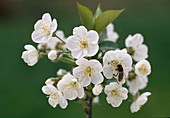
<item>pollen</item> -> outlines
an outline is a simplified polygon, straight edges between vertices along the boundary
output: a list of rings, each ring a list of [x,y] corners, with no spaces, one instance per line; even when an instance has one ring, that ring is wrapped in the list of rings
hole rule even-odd
[[[116,66],[120,63],[119,62],[117,59],[113,60],[107,63],[113,66],[114,67],[118,67]]]
[[[120,96],[119,93],[118,89],[115,89],[111,91],[112,96],[116,96],[119,97]]]
[[[88,41],[86,40],[80,40],[80,47],[83,48],[88,48]]]
[[[145,64],[142,64],[140,68],[138,69],[141,74],[145,74],[148,73],[148,70]]]
[[[40,24],[41,28],[41,33],[48,33],[49,31],[48,25],[44,23],[42,23]]]
[[[92,68],[89,66],[85,68],[84,73],[85,75],[92,76],[92,74],[93,68]]]
[[[57,93],[53,93],[52,95],[51,93],[51,96],[55,101],[59,103],[59,95]]]

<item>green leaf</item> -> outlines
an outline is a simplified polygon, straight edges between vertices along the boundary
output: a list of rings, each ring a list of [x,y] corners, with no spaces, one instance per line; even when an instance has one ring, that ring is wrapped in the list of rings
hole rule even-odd
[[[94,21],[99,17],[102,12],[101,8],[101,4],[98,4],[94,17]]]
[[[78,11],[80,18],[80,19],[83,25],[89,30],[89,29],[93,29],[93,15],[92,11],[88,8],[78,3],[77,4]]]
[[[115,43],[111,41],[103,41],[99,43],[99,50],[103,51],[104,50],[113,50],[118,48],[118,45]]]
[[[99,34],[104,30],[105,30],[107,26],[117,18],[124,10],[125,9],[121,10],[108,10],[100,14],[97,19],[96,19],[94,24],[94,28]]]

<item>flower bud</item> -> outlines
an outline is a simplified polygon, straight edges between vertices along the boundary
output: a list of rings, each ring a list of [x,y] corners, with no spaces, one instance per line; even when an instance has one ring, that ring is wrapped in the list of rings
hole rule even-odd
[[[46,50],[46,45],[44,44],[38,44],[37,46],[38,50]]]
[[[48,54],[48,58],[53,61],[54,60],[58,57],[57,52],[56,50],[51,50]]]
[[[93,98],[93,102],[94,104],[98,104],[99,102],[99,96],[97,96]]]
[[[59,76],[63,76],[63,75],[67,74],[67,71],[63,69],[59,69],[57,72],[58,77]]]
[[[92,90],[93,94],[97,96],[98,95],[102,92],[103,88],[100,84],[99,85],[95,85],[93,89]]]
[[[37,49],[31,45],[26,45],[23,47],[27,50],[23,52],[21,57],[24,61],[24,62],[28,64],[28,66],[32,66],[36,64],[38,61],[38,55],[39,57]]]
[[[138,62],[135,66],[135,73],[142,76],[146,76],[150,74],[151,72],[151,68],[150,63],[146,60],[142,60]]]

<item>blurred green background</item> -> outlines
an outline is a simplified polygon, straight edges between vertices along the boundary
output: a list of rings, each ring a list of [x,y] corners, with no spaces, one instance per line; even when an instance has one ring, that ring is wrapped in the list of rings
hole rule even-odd
[[[0,118],[52,118],[56,117],[61,118],[67,118],[71,117],[76,118],[84,118],[84,113],[81,105],[73,101],[69,103],[68,109],[63,110],[58,106],[55,110],[47,103],[47,99],[41,91],[41,87],[44,85],[44,81],[49,77],[55,76],[58,68],[62,67],[62,64],[54,64],[46,59],[41,60],[33,67],[28,67],[20,57],[24,48],[22,47],[26,44],[30,44],[37,45],[30,39],[34,24],[45,12],[49,12],[53,18],[57,18],[59,26],[58,28],[64,31],[67,37],[71,34],[74,27],[80,25],[80,22],[76,7],[76,1],[74,0],[0,0],[0,49],[1,53],[0,58]],[[101,104],[93,107],[93,118],[114,117],[140,117],[151,116],[153,117],[170,116],[170,76],[169,78],[170,64],[168,58],[170,58],[170,45],[169,47],[170,39],[170,0],[77,0],[80,3],[87,6],[94,11],[98,3],[101,3],[104,10],[109,9],[118,9],[127,8],[124,12],[114,23],[117,31],[120,35],[118,43],[122,49],[124,46],[124,41],[128,34],[141,33],[145,36],[145,44],[147,44],[149,48],[149,60],[152,65],[152,73],[149,78],[149,83],[147,87],[144,91],[148,91],[152,92],[152,96],[149,97],[149,102],[138,113],[132,114],[129,107],[130,103],[126,101],[118,108],[113,108],[107,104],[105,99],[102,94]]]

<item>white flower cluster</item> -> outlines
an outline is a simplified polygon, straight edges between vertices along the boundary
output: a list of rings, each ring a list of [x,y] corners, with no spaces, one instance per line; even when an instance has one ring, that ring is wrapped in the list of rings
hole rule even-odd
[[[31,36],[33,41],[36,43],[38,43],[37,48],[37,50],[34,46],[30,45],[25,45],[25,49],[28,51],[24,51],[22,54],[22,57],[26,63],[30,66],[32,66],[36,64],[40,58],[45,57],[43,56],[48,55],[48,60],[49,58],[52,62],[53,61],[59,56],[58,54],[63,47],[64,47],[62,43],[63,40],[63,43],[66,39],[62,30],[57,30],[58,23],[57,25],[57,20],[55,19],[52,20],[50,15],[49,13],[45,13],[42,17],[42,19],[41,19],[36,22],[34,26],[34,30]],[[61,41],[60,39],[62,39],[62,41]]]
[[[128,88],[123,87],[126,82],[129,88],[129,93],[134,97],[133,102],[130,108],[132,113],[137,112],[147,101],[147,97],[152,93],[147,92],[140,95],[138,90],[144,89],[147,85],[148,80],[147,76],[151,73],[151,67],[149,62],[145,60],[148,56],[148,50],[147,46],[143,44],[143,37],[141,34],[129,35],[125,42],[127,48],[120,50],[121,49],[109,50],[100,50],[99,44],[100,42],[99,35],[96,31],[92,30],[88,31],[84,26],[75,27],[73,30],[73,34],[66,39],[62,30],[57,30],[57,23],[56,19],[51,19],[50,13],[45,13],[42,17],[42,19],[37,21],[34,27],[34,30],[32,34],[32,40],[36,43],[38,43],[37,49],[31,45],[25,45],[25,49],[28,50],[22,53],[22,58],[30,67],[36,64],[40,58],[47,56],[51,61],[59,60],[64,61],[65,58],[67,58],[66,62],[70,63],[69,61],[74,63],[73,69],[68,72],[65,70],[60,69],[57,73],[57,77],[53,78],[49,78],[45,83],[46,85],[42,87],[42,92],[48,96],[48,101],[51,106],[55,108],[59,104],[62,109],[66,108],[68,104],[68,100],[74,100],[78,98],[86,100],[87,97],[93,98],[94,103],[99,103],[99,96],[103,91],[106,95],[106,101],[114,107],[119,107],[123,101],[128,98]],[[110,41],[115,44],[119,37],[118,33],[114,31],[114,26],[110,23],[106,29],[106,36],[104,40]],[[135,62],[133,63],[132,57]],[[104,60],[99,60],[102,58]],[[96,55],[100,54],[100,56]]]

